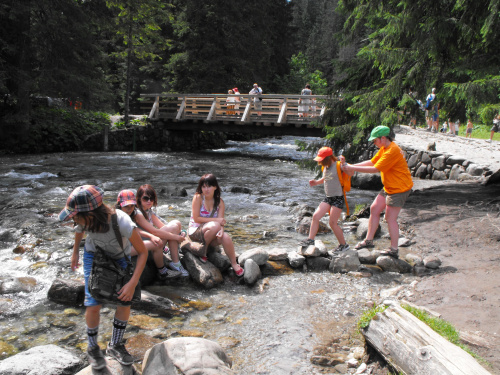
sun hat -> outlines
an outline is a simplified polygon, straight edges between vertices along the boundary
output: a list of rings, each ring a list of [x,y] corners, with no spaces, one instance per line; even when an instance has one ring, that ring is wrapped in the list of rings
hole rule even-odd
[[[136,205],[137,203],[136,199],[135,194],[132,190],[122,190],[119,194],[117,199],[117,203],[122,207],[130,205]]]
[[[327,157],[333,155],[333,150],[329,147],[322,147],[318,152],[317,157],[314,158],[315,161],[320,161],[324,160]]]
[[[386,126],[381,126],[383,125],[379,126],[378,126],[373,129],[370,136],[369,141],[371,141],[377,138],[384,136],[389,136],[390,132],[390,128]]]
[[[103,197],[104,191],[99,187],[92,185],[85,185],[75,188],[68,198],[66,203],[66,207],[59,213],[59,221],[67,221],[80,212],[88,212],[97,208],[103,204]]]

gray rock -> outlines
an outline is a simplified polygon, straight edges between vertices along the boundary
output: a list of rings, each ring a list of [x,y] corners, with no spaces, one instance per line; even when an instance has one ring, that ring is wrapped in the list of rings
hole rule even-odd
[[[481,167],[475,164],[471,164],[467,167],[466,172],[472,176],[480,176],[484,173],[484,169]]]
[[[431,158],[428,153],[424,152],[421,157],[421,162],[425,164],[429,164],[431,162]]]
[[[370,173],[360,173],[356,172],[351,179],[351,186],[361,189],[368,190],[380,190],[383,186],[380,175],[375,173],[376,174]]]
[[[319,249],[314,245],[308,245],[310,246],[304,247],[299,246],[298,249],[298,253],[303,256],[306,257],[317,257],[321,255],[321,253]]]
[[[416,276],[420,276],[418,277],[425,276],[431,274],[431,270],[422,265],[423,266],[415,266],[413,270],[413,274]]]
[[[55,345],[35,346],[28,350],[7,358],[0,362],[0,374],[11,375],[22,375],[26,374],[35,375],[59,375],[74,374],[77,370],[83,366],[83,362],[76,356],[70,352]]]
[[[231,267],[231,263],[228,257],[225,255],[216,251],[211,251],[213,252],[208,252],[208,253],[207,257],[210,262],[211,263],[222,272],[223,272],[227,270]]]
[[[411,245],[411,240],[404,237],[400,237],[398,241],[398,247],[407,247]]]
[[[208,289],[215,287],[223,282],[223,278],[220,270],[216,267],[210,262],[202,263],[199,258],[191,253],[186,251],[183,259],[186,268],[194,282]]]
[[[410,273],[412,270],[412,266],[406,262],[400,259],[396,259],[392,257],[383,255],[377,258],[376,264],[380,267],[387,272]]]
[[[288,254],[287,249],[275,247],[269,250],[268,249],[269,260],[273,261],[282,260],[287,260],[288,258]]]
[[[433,168],[440,171],[444,170],[446,166],[446,157],[444,155],[437,157],[433,158],[431,163]]]
[[[255,284],[261,277],[261,271],[258,264],[252,259],[250,258],[245,261],[245,272],[243,276],[244,280],[246,284],[251,285]]]
[[[415,154],[411,156],[410,157],[408,160],[408,166],[410,169],[415,167],[417,164],[419,160],[418,161],[418,156],[419,155]]]
[[[312,218],[310,217],[303,217],[297,225],[296,230],[299,233],[304,235],[308,235],[309,233]],[[327,233],[331,232],[330,228],[326,224],[321,221],[320,220],[319,225],[318,233]]]
[[[454,165],[457,164],[461,166],[466,159],[463,157],[453,155],[449,157],[448,157],[446,161],[446,164],[450,165]]]
[[[229,189],[229,191],[232,193],[238,193],[251,194],[251,189],[245,187],[235,186],[234,186]]]
[[[428,144],[427,147],[427,151],[436,151],[436,143],[434,142],[432,142]]]
[[[323,271],[328,269],[330,265],[330,259],[323,257],[308,257],[307,259],[306,257],[306,262],[309,269],[309,270],[314,271]]]
[[[31,277],[0,277],[0,294],[16,294],[21,292],[28,293],[32,292],[36,288],[37,282],[35,278]]]
[[[85,293],[85,286],[84,282],[80,280],[75,280],[63,279],[57,278],[52,284],[48,292],[48,299],[54,302],[69,306],[77,307],[83,305]]]
[[[267,251],[262,248],[258,247],[246,251],[239,256],[238,261],[239,264],[244,267],[245,263],[248,259],[252,259],[253,261],[259,265],[264,265],[269,259],[269,255]]]
[[[348,250],[342,253],[341,253],[330,262],[329,268],[330,272],[337,273],[347,273],[351,271],[357,271],[361,264],[358,258],[357,252],[354,250]]]
[[[288,261],[291,267],[294,268],[299,268],[303,266],[305,262],[305,257],[301,255],[294,251],[293,251],[289,253],[288,254]]]
[[[320,256],[324,256],[327,255],[328,251],[326,245],[322,242],[324,241],[319,240],[315,240],[315,244],[314,242],[315,247],[319,250],[320,254]]]
[[[368,223],[369,219],[364,218],[360,218],[362,219],[359,219],[359,224],[356,233],[357,238],[361,239],[365,238],[368,231]],[[380,224],[376,230],[375,237],[379,236],[381,229]]]
[[[429,176],[433,174],[432,173],[433,169],[431,164],[428,164],[427,167],[427,176],[425,177],[431,177]]]
[[[357,250],[358,256],[359,261],[364,264],[375,264],[376,260],[378,256],[378,253],[375,253],[366,248],[362,248],[364,249]]]
[[[424,179],[427,175],[427,164],[422,163],[415,173],[415,177],[422,179]]]
[[[415,254],[410,253],[405,256],[405,260],[411,265],[416,266],[423,266],[423,262],[421,257],[420,256]]]
[[[423,261],[424,266],[431,269],[436,269],[440,267],[442,262],[441,261],[438,257],[434,255],[431,255],[424,258]]]
[[[432,175],[432,180],[446,180],[447,178],[446,173],[443,171],[439,170],[435,170]]]
[[[176,374],[195,374],[218,375],[232,375],[235,373],[231,370],[232,362],[219,344],[202,338],[188,337],[177,337],[165,341],[154,346],[146,352],[143,362],[143,375]]]
[[[458,164],[454,164],[452,168],[449,175],[449,179],[452,180],[457,180],[460,174],[465,173],[465,168],[462,166]]]

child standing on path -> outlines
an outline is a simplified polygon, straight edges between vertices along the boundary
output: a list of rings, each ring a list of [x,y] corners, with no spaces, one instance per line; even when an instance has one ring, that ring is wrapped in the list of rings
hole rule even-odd
[[[146,184],[139,187],[136,196],[138,209],[135,218],[136,222],[140,229],[148,233],[140,232],[145,242],[146,247],[156,253],[159,249],[163,250],[167,244],[173,261],[167,265],[173,271],[168,271],[164,265],[163,258],[159,259],[157,265],[160,280],[163,281],[181,276],[185,277],[190,275],[180,262],[179,257],[179,244],[183,242],[185,237],[185,232],[181,232],[182,227],[180,221],[174,220],[167,223],[154,212],[152,208],[158,205],[156,190],[150,185]]]
[[[473,128],[473,124],[471,119],[469,118],[467,125],[466,134],[466,138],[471,138]]]
[[[222,244],[224,251],[229,259],[235,273],[239,277],[244,275],[244,269],[237,263],[234,246],[231,237],[223,230],[226,223],[225,216],[225,204],[220,195],[221,190],[218,184],[216,177],[212,174],[205,174],[200,179],[194,196],[192,202],[192,209],[188,232],[190,238],[194,241],[204,244],[205,254],[206,250],[209,245],[217,246]],[[208,258],[204,255],[199,258],[202,263],[206,263]]]
[[[123,365],[131,365],[134,361],[123,344],[123,337],[130,314],[131,301],[143,270],[147,259],[147,251],[136,227],[128,215],[120,210],[116,211],[119,231],[123,238],[123,250],[118,242],[111,223],[111,216],[116,213],[112,208],[103,203],[103,192],[98,186],[85,185],[77,188],[72,192],[67,200],[66,207],[59,214],[59,221],[73,220],[76,226],[75,240],[71,260],[71,267],[74,272],[79,265],[79,248],[85,232],[87,233],[83,256],[85,287],[85,299],[84,304],[86,308],[85,316],[88,340],[87,357],[93,369],[102,369],[107,365],[104,356],[98,344],[98,332],[100,317],[100,311],[102,303],[93,298],[89,291],[88,284],[95,252],[97,246],[101,247],[110,257],[115,258],[122,268],[127,268],[127,262],[123,256],[130,258],[130,253],[132,246],[136,249],[138,256],[136,266],[132,278],[118,293],[120,302],[117,306],[113,322],[112,338],[107,347],[107,354]]]
[[[309,185],[312,187],[317,185],[324,184],[326,197],[320,204],[314,213],[312,219],[308,238],[300,243],[301,246],[305,246],[314,245],[314,240],[319,228],[319,222],[328,211],[330,215],[329,224],[339,243],[338,247],[333,251],[344,251],[349,249],[349,245],[346,242],[343,233],[342,228],[337,224],[344,204],[344,197],[342,187],[339,178],[336,165],[337,159],[333,154],[333,150],[329,147],[322,147],[318,152],[317,157],[313,158],[323,167],[323,177],[318,180],[309,180]],[[342,164],[346,160],[342,158]],[[348,173],[350,176],[354,173]]]

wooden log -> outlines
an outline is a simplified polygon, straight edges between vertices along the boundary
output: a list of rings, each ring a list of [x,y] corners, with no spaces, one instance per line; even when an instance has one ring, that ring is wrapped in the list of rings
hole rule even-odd
[[[441,336],[409,312],[401,307],[398,302],[386,301],[385,304],[390,306],[383,312],[377,314],[362,332],[367,342],[393,367],[404,374],[433,375],[437,374],[444,375],[475,375],[490,374],[469,354]]]

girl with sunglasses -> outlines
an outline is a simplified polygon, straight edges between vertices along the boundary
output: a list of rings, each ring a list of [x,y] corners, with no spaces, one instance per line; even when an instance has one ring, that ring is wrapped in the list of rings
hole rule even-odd
[[[244,269],[237,263],[234,246],[231,237],[223,230],[226,223],[224,216],[225,212],[225,206],[224,202],[220,197],[220,190],[216,177],[212,174],[205,174],[200,179],[194,196],[192,202],[192,210],[188,233],[191,240],[205,244],[204,249],[211,245],[214,246],[222,245],[225,253],[229,259],[236,275],[241,277],[244,273]],[[201,263],[206,263],[207,259],[206,255],[200,257]]]
[[[165,280],[165,279],[180,276],[186,277],[190,275],[184,268],[180,262],[179,257],[179,244],[184,241],[185,236],[185,232],[181,232],[181,223],[177,220],[173,220],[167,223],[154,212],[153,207],[157,207],[157,195],[153,187],[149,183],[139,187],[136,195],[137,201],[137,209],[135,219],[139,227],[143,231],[141,234],[148,250],[164,252],[163,250],[167,244],[171,254],[172,262],[167,265],[172,270],[167,273],[163,263],[163,257],[162,255],[161,266],[157,263],[158,270],[163,276],[159,278]]]

